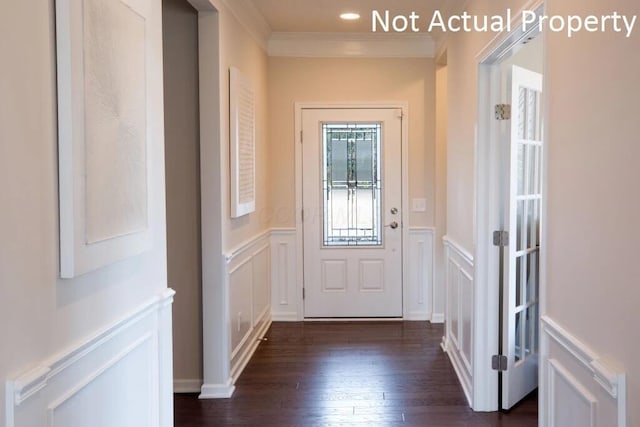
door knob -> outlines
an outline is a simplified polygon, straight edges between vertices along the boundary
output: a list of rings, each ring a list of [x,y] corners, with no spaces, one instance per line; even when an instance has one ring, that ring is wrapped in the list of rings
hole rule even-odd
[[[392,221],[389,225],[386,226],[389,227],[393,229],[396,229],[398,227],[398,223],[396,221]]]

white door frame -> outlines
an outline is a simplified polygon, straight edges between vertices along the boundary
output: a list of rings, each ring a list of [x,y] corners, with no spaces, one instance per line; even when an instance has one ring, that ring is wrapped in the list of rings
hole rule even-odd
[[[403,117],[401,128],[402,172],[402,267],[403,317],[407,315],[406,310],[408,306],[406,287],[405,286],[408,276],[408,259],[407,255],[408,243],[409,219],[408,186],[408,125],[409,119],[408,102],[392,102],[364,102],[342,103],[310,102],[295,102],[295,113],[294,137],[295,145],[295,168],[296,228],[296,285],[297,305],[299,309],[297,313],[297,321],[304,321],[304,307],[303,294],[304,278],[303,273],[304,257],[303,250],[302,195],[303,188],[302,183],[302,142],[301,138],[302,126],[302,110],[309,109],[402,109]]]
[[[473,376],[473,393],[472,406],[475,411],[498,411],[498,373],[491,368],[491,356],[498,353],[499,343],[499,311],[503,309],[499,305],[499,252],[497,247],[493,246],[492,232],[499,229],[503,207],[499,198],[502,178],[500,166],[501,151],[494,142],[500,137],[499,123],[494,119],[493,106],[501,102],[496,87],[500,89],[498,64],[512,53],[516,47],[528,33],[522,32],[522,13],[516,13],[512,22],[512,33],[504,31],[498,35],[476,55],[478,74],[478,121],[475,161],[474,236],[475,247],[474,262],[476,290],[474,304],[473,335],[474,339],[472,368]],[[540,285],[541,316],[545,307],[541,304],[544,299],[543,288],[545,248],[541,248]],[[544,0],[531,0],[526,3],[521,10],[533,10],[543,13]],[[542,206],[546,206],[544,195]],[[546,158],[542,161],[546,164]]]

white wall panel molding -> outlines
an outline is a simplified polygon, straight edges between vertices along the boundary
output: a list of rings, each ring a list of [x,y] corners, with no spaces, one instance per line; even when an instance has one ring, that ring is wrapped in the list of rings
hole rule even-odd
[[[229,304],[229,323],[231,344],[230,349],[230,373],[232,384],[236,380],[257,348],[259,341],[265,334],[271,322],[271,252],[270,230],[267,230],[239,246],[226,255],[226,282],[228,286]]]
[[[541,351],[540,358],[542,366],[540,378],[540,386],[543,391],[541,395],[546,397],[541,403],[546,418],[544,424],[551,426],[560,426],[567,422],[574,423],[579,419],[579,425],[593,426],[627,426],[626,395],[626,375],[572,334],[547,315],[541,317]]]
[[[474,264],[472,255],[452,239],[445,237],[443,241],[445,246],[445,278],[446,290],[445,337],[443,337],[443,347],[449,356],[471,407],[473,404],[473,360],[474,346],[473,326],[474,304]]]
[[[222,0],[227,8],[264,51],[267,51],[267,43],[272,31],[271,28],[263,16],[251,0]]]
[[[409,236],[409,246],[408,253],[404,256],[408,256],[408,277],[405,282],[404,293],[404,320],[429,320],[433,321],[433,286],[435,274],[434,269],[434,243],[435,229],[428,227],[411,227],[408,232]]]
[[[548,398],[554,404],[549,407],[550,412],[546,415],[550,426],[578,425],[587,427],[596,427],[596,417],[597,399],[589,392],[587,388],[576,379],[561,363],[551,358],[548,362],[549,375],[548,380],[549,393]],[[556,409],[560,407],[563,408],[571,408],[570,411],[563,412]]]
[[[271,242],[271,256],[272,264],[271,269],[272,279],[272,292],[271,311],[273,321],[298,321],[302,319],[302,315],[301,308],[298,303],[298,288],[296,280],[296,231],[293,227],[292,229],[272,229],[270,234]]]
[[[37,367],[6,383],[6,427],[38,425],[88,425],[98,417],[125,417],[133,421],[122,421],[114,420],[114,425],[134,425],[133,420],[141,425],[170,425],[172,421],[171,371],[171,315],[170,306],[173,300],[174,290],[167,289],[136,309],[86,339],[43,361]],[[113,391],[131,386],[130,392],[144,396],[160,396],[160,400],[145,398],[133,398],[136,408],[129,408],[130,400]],[[110,412],[121,405],[121,415]],[[113,405],[107,415],[104,410],[108,405]]]
[[[272,33],[268,43],[268,56],[287,57],[393,57],[401,58],[418,57],[433,58],[435,53],[435,44],[433,40],[428,34],[390,33],[311,33],[300,32],[296,33]]]

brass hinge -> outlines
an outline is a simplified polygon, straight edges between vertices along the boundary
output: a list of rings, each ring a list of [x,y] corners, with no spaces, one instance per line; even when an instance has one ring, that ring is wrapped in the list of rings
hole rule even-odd
[[[509,104],[497,104],[495,107],[495,116],[496,120],[510,120],[511,118],[511,105]]]
[[[506,371],[508,367],[508,360],[506,356],[502,355],[493,355],[492,358],[492,369],[498,371]]]

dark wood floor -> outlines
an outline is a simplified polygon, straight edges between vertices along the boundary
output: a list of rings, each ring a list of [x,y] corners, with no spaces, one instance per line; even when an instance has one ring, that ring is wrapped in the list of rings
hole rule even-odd
[[[454,426],[537,426],[537,397],[532,396],[508,414],[494,413],[474,413],[470,410],[452,367],[439,345],[443,334],[443,326],[420,322],[343,322],[274,323],[236,384],[236,391],[231,399],[211,400],[198,400],[196,395],[183,394],[175,396],[175,427],[244,425],[249,426]]]

